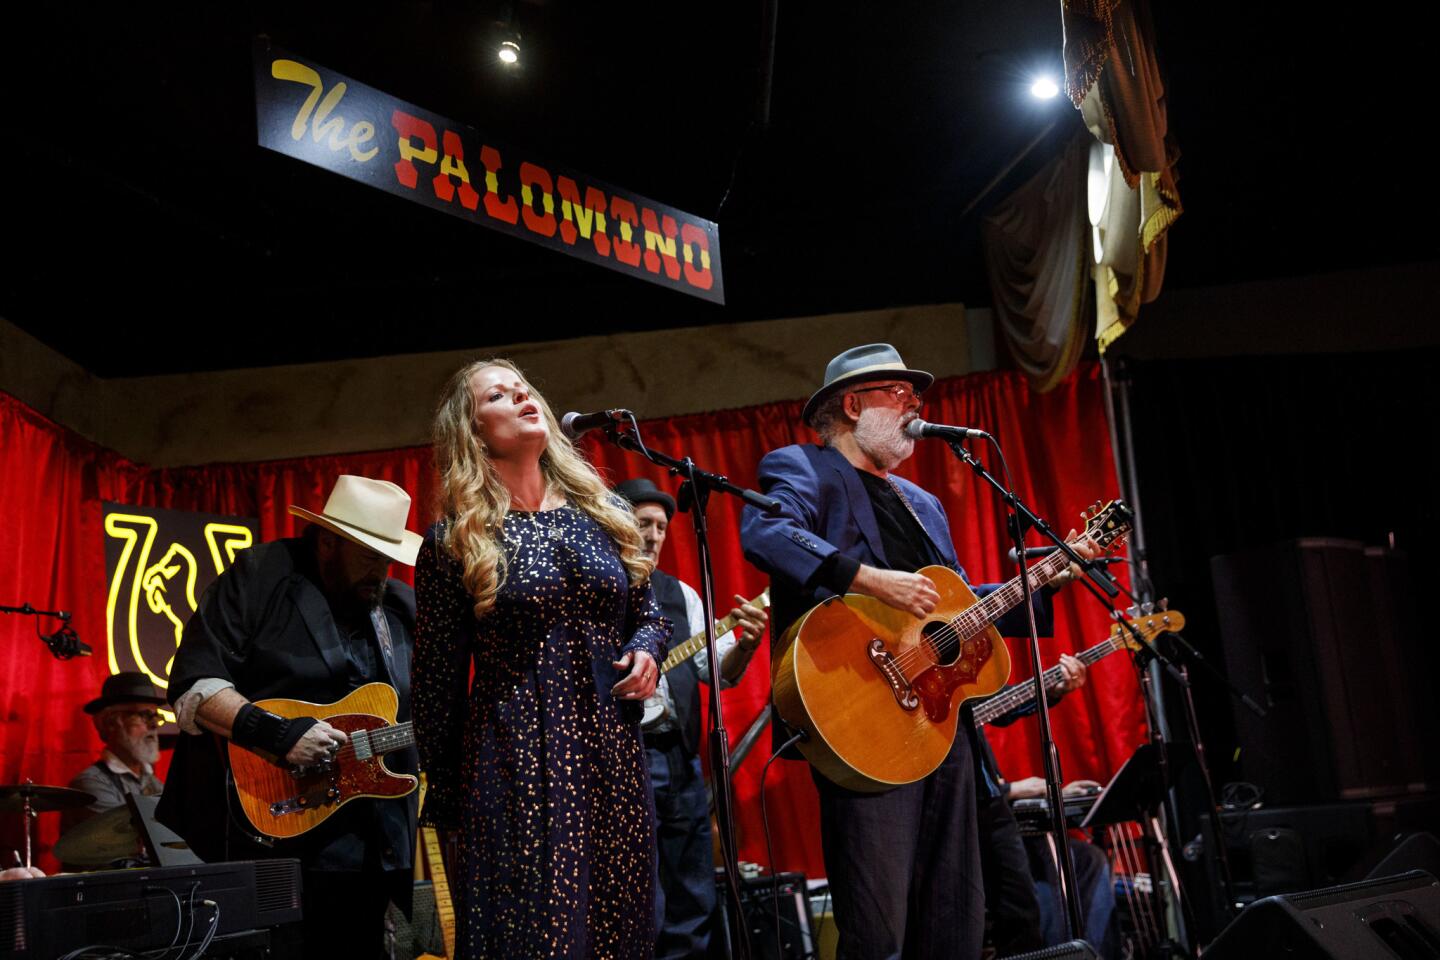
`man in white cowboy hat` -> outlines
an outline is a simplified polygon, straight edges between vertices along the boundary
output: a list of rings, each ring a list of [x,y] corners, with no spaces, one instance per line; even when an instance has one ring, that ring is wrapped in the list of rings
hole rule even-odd
[[[346,475],[339,477],[321,513],[291,505],[290,512],[310,522],[303,536],[259,545],[238,555],[235,563],[208,588],[187,625],[172,668],[169,693],[183,731],[157,818],[180,834],[204,860],[237,860],[284,856],[302,860],[306,945],[337,957],[380,957],[386,901],[393,900],[408,910],[416,819],[416,797],[353,800],[313,829],[292,840],[260,843],[229,794],[220,737],[302,766],[322,761],[346,742],[344,733],[316,718],[286,719],[255,706],[252,701],[277,697],[323,704],[335,702],[366,682],[386,682],[399,693],[399,722],[409,720],[410,667],[415,615],[413,588],[387,576],[392,561],[413,565],[422,538],[406,528],[412,500],[402,488],[386,481]],[[419,762],[412,748],[387,755],[385,764],[396,773],[415,773]]]
[[[829,362],[823,384],[805,405],[802,416],[823,443],[792,445],[768,453],[759,464],[760,487],[783,505],[773,517],[746,506],[740,535],[746,558],[771,575],[772,635],[779,637],[806,611],[828,597],[860,592],[921,618],[940,601],[934,583],[914,571],[931,564],[949,565],[963,576],[940,500],[891,471],[912,454],[914,442],[903,429],[917,414],[933,375],[907,367],[893,345],[873,344],[847,349]],[[813,773],[820,797],[822,846],[839,934],[837,959],[897,957],[971,960],[980,956],[985,914],[977,824],[977,780],[972,723],[960,724],[971,733],[958,735],[947,759],[924,780],[879,793],[855,792]],[[1020,608],[996,623],[1002,635],[1028,634],[1026,611]],[[1037,592],[1036,615],[1043,632],[1050,620],[1046,597]],[[974,592],[984,595],[994,585],[977,585]]]

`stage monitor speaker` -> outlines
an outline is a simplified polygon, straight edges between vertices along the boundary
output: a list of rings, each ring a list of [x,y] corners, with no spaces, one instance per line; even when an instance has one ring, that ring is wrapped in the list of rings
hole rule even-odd
[[[1425,738],[1435,722],[1436,711],[1421,711],[1419,634],[1403,554],[1367,548],[1353,541],[1311,538],[1295,540],[1212,558],[1211,564],[1226,670],[1237,685],[1264,702],[1269,716],[1260,719],[1234,701],[1234,713],[1243,777],[1262,786],[1268,803],[1306,803],[1415,793],[1425,787]]]
[[[1202,960],[1252,960],[1256,958],[1284,958],[1288,960],[1433,960],[1440,955],[1440,884],[1431,875],[1416,871],[1401,876],[1258,900],[1247,907],[1202,954]]]
[[[1089,943],[1083,940],[1075,940],[1066,943],[1018,955],[1012,955],[1001,960],[1097,960],[1097,954],[1094,949]]]
[[[1368,873],[1367,879],[1377,879],[1411,871],[1423,871],[1440,878],[1440,841],[1434,834],[1423,832],[1405,835]]]
[[[799,873],[781,873],[777,875],[743,879],[741,894],[746,929],[748,933],[752,960],[807,960],[815,955],[814,926],[805,877]],[[726,939],[724,956],[735,956],[738,952],[728,943],[729,929],[726,912],[728,904],[723,874],[717,871],[717,881],[721,911],[721,936]],[[777,909],[779,921],[779,951],[777,955]]]

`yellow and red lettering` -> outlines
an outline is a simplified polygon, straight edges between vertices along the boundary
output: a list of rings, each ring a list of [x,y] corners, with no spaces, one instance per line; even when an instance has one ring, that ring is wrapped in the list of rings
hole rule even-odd
[[[484,201],[485,209],[489,216],[510,224],[517,223],[519,216],[518,208],[515,198],[500,198],[498,186],[498,172],[501,168],[501,157],[497,149],[489,146],[482,146],[480,156],[482,164],[486,169],[485,181],[486,189]]]
[[[680,276],[680,266],[676,256],[676,240],[677,226],[674,218],[666,214],[657,226],[655,211],[645,207],[642,212],[645,249],[644,257],[645,267],[650,273],[658,273],[663,262],[666,275],[672,280],[678,280]]]
[[[713,277],[710,266],[710,256],[708,248],[708,238],[703,230],[692,224],[686,223],[681,226],[680,234],[684,264],[685,281],[696,288],[707,290],[713,286]],[[694,265],[695,257],[691,248],[698,248],[699,270]]]
[[[521,210],[525,226],[532,232],[548,237],[554,236],[558,224],[554,215],[553,185],[552,178],[546,169],[529,162],[522,162],[519,169],[521,188]],[[539,187],[543,214],[535,212],[535,187]]]
[[[619,235],[613,239],[614,257],[622,263],[632,266],[640,265],[642,252],[641,247],[632,240],[634,229],[639,224],[636,206],[627,199],[620,197],[611,197],[611,215],[619,223]]]
[[[435,128],[428,122],[397,109],[392,112],[391,122],[398,134],[398,146],[401,159],[394,164],[396,176],[400,183],[412,189],[418,184],[418,172],[412,160],[418,160],[428,165],[434,165],[438,155]],[[417,149],[412,141],[418,137],[424,144],[423,149]]]
[[[463,145],[458,134],[447,129],[443,134],[444,154],[441,161],[440,172],[433,178],[432,185],[437,197],[447,203],[452,200],[456,192],[456,187],[449,177],[457,177],[460,181],[459,194],[462,205],[469,210],[477,210],[479,195],[471,184],[469,174],[464,162]]]
[[[562,240],[567,244],[573,245],[578,237],[592,240],[596,251],[602,258],[610,255],[610,242],[607,234],[605,217],[606,199],[604,193],[593,186],[587,186],[583,206],[580,199],[578,187],[574,180],[562,175],[557,180],[558,192],[561,198],[561,220],[559,229]]]

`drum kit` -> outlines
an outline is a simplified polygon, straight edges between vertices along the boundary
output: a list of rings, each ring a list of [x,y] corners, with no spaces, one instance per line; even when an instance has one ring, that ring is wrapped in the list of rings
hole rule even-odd
[[[134,860],[144,856],[142,838],[134,823],[131,808],[125,805],[91,817],[69,829],[52,848],[53,855],[66,866],[103,867],[119,861]],[[21,815],[25,838],[22,866],[33,866],[33,822],[42,813],[61,811],[88,806],[96,801],[93,794],[70,788],[27,783],[15,785],[0,785],[0,815],[16,813]]]

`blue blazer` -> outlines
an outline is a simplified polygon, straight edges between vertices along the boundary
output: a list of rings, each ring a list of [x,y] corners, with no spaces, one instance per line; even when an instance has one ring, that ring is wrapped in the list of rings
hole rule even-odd
[[[779,637],[801,614],[835,593],[816,579],[822,565],[832,554],[840,553],[863,564],[889,569],[871,500],[855,468],[834,448],[806,444],[788,446],[768,453],[759,464],[760,489],[783,504],[781,514],[771,517],[748,505],[742,514],[741,541],[746,559],[772,576],[773,637]],[[906,496],[942,561],[969,582],[955,552],[947,517],[938,499],[910,481],[896,476],[895,482]],[[1023,610],[1013,610],[996,624],[1002,635],[1028,635],[1028,621]],[[1036,591],[1036,616],[1041,635],[1050,634],[1050,605],[1043,591]],[[979,597],[997,589],[998,584],[971,585]]]
[[[777,639],[807,610],[835,593],[827,585],[817,582],[822,564],[836,552],[876,567],[889,569],[873,507],[855,467],[833,448],[806,444],[783,447],[765,455],[759,466],[760,489],[783,504],[781,513],[771,517],[748,505],[742,514],[741,543],[747,560],[771,575],[772,639]],[[969,582],[958,561],[945,513],[938,499],[908,480],[895,475],[894,480],[908,500],[942,561]],[[1018,607],[997,620],[996,627],[1003,636],[1028,635],[1028,619]],[[1051,604],[1046,590],[1034,592],[1034,606],[1039,636],[1051,635]],[[1002,792],[993,770],[977,762],[977,787],[993,798]],[[968,713],[960,724],[967,740],[976,744],[983,735],[969,722]],[[970,585],[978,597],[997,589],[1000,584]],[[985,756],[989,744],[972,751],[972,756]],[[800,759],[793,747],[786,756]]]

